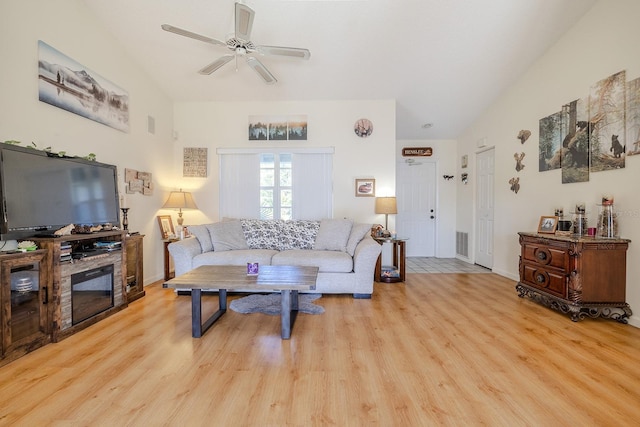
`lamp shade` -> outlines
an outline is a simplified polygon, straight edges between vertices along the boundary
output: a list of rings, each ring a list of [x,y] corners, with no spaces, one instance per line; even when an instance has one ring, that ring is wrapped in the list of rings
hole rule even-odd
[[[164,209],[198,209],[196,204],[191,193],[181,191],[172,191],[169,196],[167,200],[162,207]]]
[[[397,214],[397,210],[396,197],[377,197],[375,201],[375,214]]]

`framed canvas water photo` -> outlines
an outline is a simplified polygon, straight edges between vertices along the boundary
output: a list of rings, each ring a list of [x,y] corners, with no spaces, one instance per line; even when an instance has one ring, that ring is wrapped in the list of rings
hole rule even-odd
[[[38,86],[39,100],[46,103],[95,121],[124,132],[129,132],[129,97],[128,92],[42,41],[38,41],[39,58],[38,63]]]

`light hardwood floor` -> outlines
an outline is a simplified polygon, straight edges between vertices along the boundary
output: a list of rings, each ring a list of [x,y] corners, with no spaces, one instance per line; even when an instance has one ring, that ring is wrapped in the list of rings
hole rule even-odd
[[[51,344],[0,368],[0,425],[47,426],[160,426],[310,426],[317,425],[362,426],[484,425],[497,426],[628,426],[640,424],[640,329],[607,320],[586,320],[574,324],[568,317],[518,297],[512,281],[494,274],[409,274],[405,284],[376,284],[372,300],[355,300],[349,296],[325,296],[316,302],[325,308],[324,315],[299,315],[290,341],[280,340],[278,317],[258,314],[244,315],[229,311],[202,339],[190,337],[190,299],[155,285],[147,287],[147,295],[115,315],[56,344]],[[218,298],[210,295],[206,308],[211,310]]]

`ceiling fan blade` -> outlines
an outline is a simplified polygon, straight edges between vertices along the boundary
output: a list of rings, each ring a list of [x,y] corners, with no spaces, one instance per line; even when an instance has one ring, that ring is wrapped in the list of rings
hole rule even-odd
[[[243,4],[237,3],[235,5],[235,37],[241,39],[245,41],[250,41],[250,37],[252,29],[255,12],[249,7]]]
[[[160,26],[164,30],[175,34],[191,38],[208,43],[216,45],[225,46],[226,48],[227,44],[225,42],[215,39],[194,33],[168,24],[164,24]]]
[[[277,80],[259,60],[251,56],[247,56],[247,62],[251,68],[253,68],[260,76],[266,84],[273,84],[277,82]]]
[[[277,55],[308,60],[310,57],[310,52],[308,49],[287,47],[277,46],[265,46],[261,45],[256,47],[256,51],[263,55]]]
[[[199,70],[198,73],[205,75],[209,75],[211,74],[232,60],[236,56],[232,54],[228,54],[219,58],[213,62]]]

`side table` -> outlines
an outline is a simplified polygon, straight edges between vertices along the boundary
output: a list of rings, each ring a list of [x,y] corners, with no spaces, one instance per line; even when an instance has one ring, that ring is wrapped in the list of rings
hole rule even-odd
[[[177,241],[180,239],[165,239],[163,241],[164,251],[163,249],[164,259],[164,280],[167,281],[175,277],[175,271],[173,265],[173,261],[168,250],[169,244]]]
[[[382,252],[379,256],[376,265],[374,279],[379,282],[393,283],[405,281],[405,267],[406,261],[405,248],[405,244],[408,238],[375,237],[374,238],[379,244],[390,243],[392,244],[393,257],[393,266],[382,266]]]

